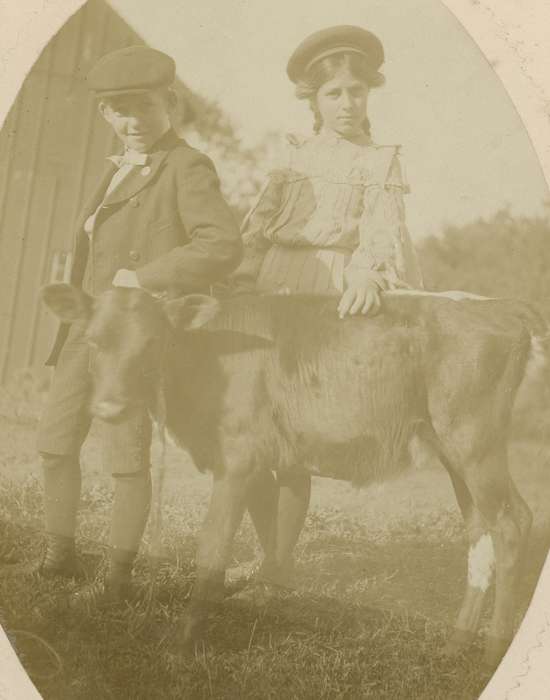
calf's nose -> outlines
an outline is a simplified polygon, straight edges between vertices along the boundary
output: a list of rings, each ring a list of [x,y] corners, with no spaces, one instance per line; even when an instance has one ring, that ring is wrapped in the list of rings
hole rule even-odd
[[[124,405],[113,401],[103,400],[93,404],[92,409],[92,414],[103,420],[113,420],[120,416],[124,409]]]

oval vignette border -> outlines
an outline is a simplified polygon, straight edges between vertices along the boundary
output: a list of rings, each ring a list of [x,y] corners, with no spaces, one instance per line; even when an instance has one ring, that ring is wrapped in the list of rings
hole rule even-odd
[[[548,185],[550,185],[550,45],[544,31],[550,24],[550,6],[547,0],[530,0],[529,6],[519,0],[441,0],[478,46],[500,79],[520,116],[536,152]],[[78,0],[0,0],[0,124],[2,124],[24,78],[51,37],[85,1]],[[509,651],[482,694],[479,700],[538,700],[546,694],[550,684],[550,555],[540,577],[534,597]],[[14,674],[10,698],[27,698],[32,691],[22,674]],[[0,679],[7,680],[5,674],[13,665],[10,661],[6,638],[0,632]]]

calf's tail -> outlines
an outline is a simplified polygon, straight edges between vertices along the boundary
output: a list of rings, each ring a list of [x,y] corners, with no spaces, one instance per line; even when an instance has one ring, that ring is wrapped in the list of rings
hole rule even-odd
[[[523,381],[540,380],[542,373],[546,370],[550,369],[550,323],[546,320],[541,312],[532,304],[525,302],[518,302],[516,312],[530,336],[530,351]]]

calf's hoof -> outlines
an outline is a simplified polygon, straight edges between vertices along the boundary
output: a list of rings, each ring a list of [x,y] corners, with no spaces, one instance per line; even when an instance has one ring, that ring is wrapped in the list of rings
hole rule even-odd
[[[497,668],[511,643],[511,639],[492,636],[488,635],[486,639],[485,649],[483,657],[483,665],[488,670],[493,671]]]
[[[467,648],[471,646],[475,638],[475,634],[472,631],[459,629],[454,629],[451,635],[447,641],[441,652],[444,657],[452,658],[464,652]]]

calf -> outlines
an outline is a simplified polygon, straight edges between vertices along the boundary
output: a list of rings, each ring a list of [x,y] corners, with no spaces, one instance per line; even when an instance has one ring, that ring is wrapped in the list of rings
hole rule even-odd
[[[219,302],[198,294],[163,302],[137,289],[114,289],[93,300],[71,286],[56,284],[44,288],[45,303],[63,320],[85,322],[87,339],[95,347],[93,413],[105,420],[117,420],[134,402],[147,401],[153,413],[162,407],[171,436],[190,452],[198,468],[213,473],[213,489],[209,511],[199,540],[196,582],[184,632],[186,640],[193,635],[208,603],[219,598],[232,541],[246,505],[247,491],[262,469],[289,473],[299,469],[364,484],[404,469],[407,447],[414,434],[432,449],[449,472],[465,522],[470,545],[467,588],[449,648],[455,649],[471,641],[478,627],[483,601],[495,570],[496,593],[486,652],[491,661],[501,656],[512,637],[514,600],[519,564],[531,523],[531,513],[510,478],[507,462],[507,433],[515,394],[525,373],[533,335],[546,331],[540,318],[521,302],[410,293],[385,296],[379,317],[338,319],[334,298],[249,296]]]

